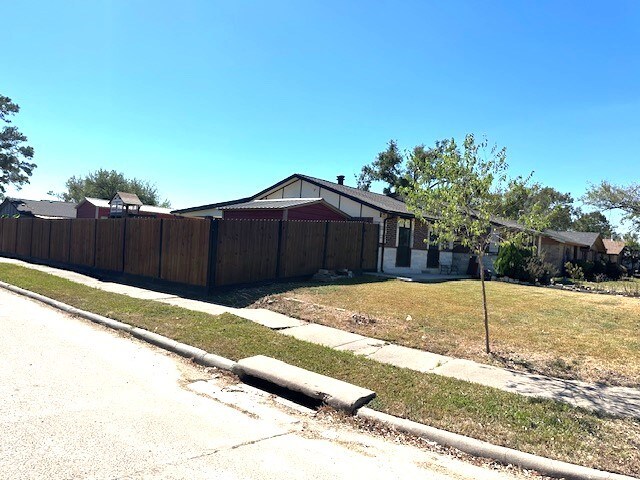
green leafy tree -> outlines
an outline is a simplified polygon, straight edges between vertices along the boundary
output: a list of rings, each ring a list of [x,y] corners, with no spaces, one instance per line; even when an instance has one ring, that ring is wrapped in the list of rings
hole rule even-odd
[[[500,242],[506,239],[525,244],[527,232],[512,233],[498,229],[492,221],[493,216],[501,212],[502,201],[499,194],[507,184],[506,150],[488,146],[486,139],[476,144],[475,137],[470,134],[465,137],[461,151],[454,139],[437,142],[435,147],[426,151],[424,155],[412,155],[407,169],[412,172],[409,185],[403,189],[409,209],[419,218],[433,217],[432,229],[437,243],[458,241],[477,255],[481,281],[485,336],[485,351],[490,354],[489,322],[485,281],[484,256],[491,242]],[[539,221],[539,206],[533,206],[531,214],[519,216],[529,225]]]
[[[511,181],[508,186],[501,194],[503,203],[501,209],[500,215],[506,218],[517,220],[522,216],[529,215],[533,213],[545,216],[548,227],[553,230],[568,230],[572,224],[572,217],[578,212],[573,205],[574,200],[570,194],[561,192],[551,187],[547,187],[537,183],[530,185],[521,181]]]
[[[131,193],[135,193],[140,199],[143,204],[154,206],[170,207],[170,203],[167,199],[161,202],[156,186],[146,181],[135,178],[129,179],[125,177],[123,173],[111,170],[100,169],[85,176],[73,176],[67,180],[66,184],[67,192],[56,195],[66,201],[71,201],[80,202],[86,197],[90,197],[106,199],[111,199],[119,191]]]
[[[598,185],[591,185],[582,199],[584,203],[594,206],[601,211],[605,211],[617,209],[621,210],[625,215],[622,220],[631,220],[636,228],[640,228],[640,184],[636,183],[632,183],[627,186],[621,186],[613,184],[607,181],[603,181]]]
[[[0,121],[6,124],[0,131],[0,198],[3,197],[8,185],[13,184],[19,188],[26,183],[29,183],[29,178],[36,167],[36,163],[31,163],[35,152],[31,146],[26,145],[27,137],[20,132],[15,126],[9,125],[11,121],[9,117],[18,113],[21,108],[8,97],[0,95]]]
[[[629,232],[623,235],[623,239],[626,248],[623,251],[623,260],[630,265],[632,270],[638,269],[638,264],[640,264],[640,237],[637,233],[633,232]]]
[[[640,250],[640,237],[637,233],[633,232],[628,232],[623,235],[622,239],[625,243],[626,247],[632,250]]]
[[[381,181],[387,184],[384,188],[384,194],[390,194],[399,193],[400,188],[407,186],[408,182],[405,165],[405,156],[399,149],[396,140],[390,140],[386,150],[379,153],[374,161],[371,164],[363,166],[360,174],[357,178],[357,185],[359,189],[369,191],[372,183],[375,181]]]
[[[573,222],[571,226],[572,230],[583,232],[595,232],[599,233],[605,237],[613,238],[616,234],[614,229],[605,216],[600,212],[596,211],[588,213],[583,213],[579,211],[578,216]]]

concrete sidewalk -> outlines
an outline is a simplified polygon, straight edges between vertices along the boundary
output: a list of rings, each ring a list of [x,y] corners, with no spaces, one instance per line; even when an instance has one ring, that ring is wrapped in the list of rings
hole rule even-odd
[[[192,310],[216,315],[227,312],[260,324],[286,335],[339,350],[348,351],[381,362],[404,368],[451,377],[527,396],[557,400],[576,406],[613,415],[640,418],[640,390],[631,388],[602,386],[578,381],[565,380],[490,366],[467,360],[453,358],[392,344],[379,340],[321,325],[306,322],[264,309],[237,309],[125,285],[103,281],[73,272],[0,257],[0,262],[11,263],[38,270],[95,288],[136,298],[152,300]]]

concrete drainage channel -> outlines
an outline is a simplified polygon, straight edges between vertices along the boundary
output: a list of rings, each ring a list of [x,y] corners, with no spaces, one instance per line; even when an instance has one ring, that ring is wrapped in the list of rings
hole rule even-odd
[[[373,422],[444,445],[455,448],[470,455],[488,458],[507,464],[513,464],[525,469],[535,470],[542,474],[558,478],[581,480],[633,480],[633,477],[597,470],[526,453],[449,432],[363,407],[375,397],[375,392],[335,379],[293,366],[272,358],[260,355],[243,359],[236,362],[189,345],[184,344],[158,334],[64,304],[52,299],[0,281],[0,288],[34,299],[65,312],[131,335],[137,338],[190,359],[200,365],[231,371],[245,382],[313,408],[326,404],[334,408]]]

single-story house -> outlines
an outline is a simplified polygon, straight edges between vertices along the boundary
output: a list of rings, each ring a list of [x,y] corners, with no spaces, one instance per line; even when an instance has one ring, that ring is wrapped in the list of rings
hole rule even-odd
[[[626,247],[625,242],[621,241],[617,241],[610,239],[603,239],[603,243],[606,250],[606,254],[608,261],[617,264],[621,264],[622,258],[623,253]]]
[[[545,230],[542,234],[540,240],[540,253],[543,254],[546,261],[551,263],[561,270],[566,262],[572,260],[578,260],[594,262],[606,256],[606,247],[600,234],[595,232],[556,231],[550,230]]]
[[[441,248],[424,240],[430,239],[431,231],[429,223],[418,221],[403,201],[392,196],[366,191],[345,185],[343,175],[337,176],[337,183],[301,174],[294,174],[249,197],[229,201],[176,210],[172,213],[188,216],[223,218],[265,218],[265,210],[272,209],[269,218],[284,219],[286,210],[288,219],[337,220],[336,215],[340,215],[345,220],[373,222],[380,225],[378,270],[390,273],[403,274],[429,272],[466,273],[471,255],[464,249],[453,244]],[[497,253],[497,246],[491,246],[486,265],[490,266]],[[507,221],[496,221],[496,225],[511,228],[517,224]],[[312,205],[314,214],[309,216]],[[260,209],[261,204],[268,207]]]
[[[109,200],[90,197],[86,197],[76,206],[77,214],[77,218],[110,218],[111,205]],[[171,212],[171,209],[146,205],[139,205],[136,216],[159,218],[176,218]]]
[[[56,219],[76,218],[76,203],[48,200],[34,200],[10,198],[5,198],[0,205],[0,217],[22,217],[33,218]]]

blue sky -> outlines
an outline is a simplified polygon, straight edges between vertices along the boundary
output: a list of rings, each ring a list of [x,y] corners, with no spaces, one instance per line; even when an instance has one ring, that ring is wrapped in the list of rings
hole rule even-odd
[[[3,5],[3,67],[0,76],[0,93],[11,97],[22,109],[15,121],[36,150],[37,171],[19,194],[27,198],[45,198],[47,190],[63,191],[66,178],[103,167],[151,181],[178,208],[247,196],[296,171],[328,179],[345,173],[348,184],[355,184],[354,175],[394,138],[403,148],[473,132],[507,148],[512,175],[535,173],[533,179],[579,197],[589,183],[607,179],[620,184],[637,181],[638,155],[634,140],[640,131],[640,2],[536,1],[345,2],[321,1],[89,1],[57,2],[24,0]]]

